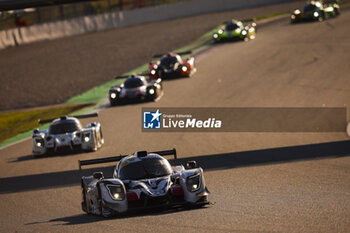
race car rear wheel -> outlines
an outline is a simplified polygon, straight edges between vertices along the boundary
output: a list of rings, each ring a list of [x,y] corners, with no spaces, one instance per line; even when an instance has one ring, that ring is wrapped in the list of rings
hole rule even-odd
[[[325,13],[323,12],[321,12],[320,17],[318,19],[319,22],[322,22],[325,18]]]
[[[338,8],[334,8],[335,16],[338,16],[340,13]]]
[[[100,128],[98,135],[98,148],[101,148],[103,143],[104,143],[104,141],[102,133],[102,129]]]
[[[88,213],[87,209],[86,200],[86,194],[87,196],[86,191],[86,189],[84,183],[83,185],[83,181],[81,181],[82,195],[82,201],[81,206],[83,211],[87,213]]]

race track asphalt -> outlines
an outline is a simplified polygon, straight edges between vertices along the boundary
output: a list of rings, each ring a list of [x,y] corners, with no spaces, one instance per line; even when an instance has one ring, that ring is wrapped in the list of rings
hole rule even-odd
[[[159,102],[108,108],[101,110],[100,118],[106,143],[102,149],[96,152],[33,159],[31,155],[31,141],[27,140],[0,150],[0,210],[1,232],[106,232],[110,231],[129,232],[320,232],[348,232],[350,228],[350,142],[344,133],[142,133],[140,120],[142,107],[344,107],[350,104],[349,60],[350,56],[350,28],[346,26],[350,17],[348,6],[339,17],[322,22],[290,25],[287,17],[276,20],[259,29],[256,40],[247,42],[219,44],[196,56],[198,72],[191,78],[164,82],[164,95]],[[113,164],[90,166],[78,171],[78,159],[88,159],[123,154],[145,149],[150,151],[174,148],[178,149],[179,162],[195,159],[203,167],[212,205],[201,209],[160,212],[146,212],[119,218],[105,219],[84,214],[80,208],[81,194],[79,184],[81,176],[101,169],[110,177]]]
[[[49,41],[45,41],[7,49],[0,51],[0,65],[1,69],[0,82],[0,111],[57,104],[63,103],[70,98],[111,80],[115,75],[120,75],[150,61],[154,54],[165,53],[183,47],[218,25],[232,18],[244,19],[276,12],[289,10],[303,5],[302,1],[298,0],[294,2],[250,9],[230,11],[201,15],[161,22],[141,25],[82,35]]]

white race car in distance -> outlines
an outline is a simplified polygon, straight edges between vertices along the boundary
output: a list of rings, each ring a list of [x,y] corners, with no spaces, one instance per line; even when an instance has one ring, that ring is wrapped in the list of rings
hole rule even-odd
[[[52,122],[48,129],[42,130],[36,129],[33,131],[32,140],[33,152],[34,156],[53,153],[72,151],[95,151],[101,147],[104,142],[102,134],[100,122],[93,122],[87,125],[86,128],[83,128],[78,118],[83,118],[94,117],[98,116],[96,112],[92,114],[88,114],[71,117],[64,116],[57,119],[39,120],[40,124]]]
[[[127,212],[133,210],[161,207],[202,206],[209,204],[208,200],[209,192],[206,186],[202,168],[198,168],[195,161],[188,162],[185,169],[183,165],[177,166],[171,166],[169,162],[160,155],[172,155],[176,158],[176,149],[172,150],[155,152],[139,151],[132,155],[122,155],[115,157],[79,161],[79,166],[93,164],[116,161],[120,161],[115,168],[113,178],[104,178],[103,172],[96,172],[91,176],[83,176],[81,180],[82,196],[82,210],[90,214],[100,215],[107,217]]]
[[[163,93],[162,81],[160,78],[154,79],[146,79],[145,76],[136,74],[129,76],[119,76],[115,79],[122,79],[126,78],[122,84],[111,87],[109,91],[109,99],[112,106],[124,104],[129,103],[141,102],[146,101],[157,101],[162,97]]]

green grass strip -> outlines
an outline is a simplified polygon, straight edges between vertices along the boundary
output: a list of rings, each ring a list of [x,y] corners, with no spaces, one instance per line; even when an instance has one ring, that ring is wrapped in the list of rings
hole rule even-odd
[[[125,80],[123,79],[116,79],[109,81],[99,86],[97,86],[77,96],[71,98],[66,102],[69,103],[81,104],[92,103],[99,104],[107,97],[109,89],[113,86],[119,84],[120,84]],[[147,71],[148,64],[145,64],[133,70],[123,74],[123,75],[127,75],[129,74],[145,72],[146,69]]]
[[[60,116],[67,115],[71,113],[82,109],[88,106],[92,106],[90,104],[76,105],[66,105],[57,107],[45,108],[41,108],[33,110],[16,111],[6,112],[0,114],[0,147],[4,146],[30,136],[32,134],[32,130],[39,127],[38,123],[38,119],[45,119],[56,118]],[[44,128],[48,125],[44,125],[39,128]]]

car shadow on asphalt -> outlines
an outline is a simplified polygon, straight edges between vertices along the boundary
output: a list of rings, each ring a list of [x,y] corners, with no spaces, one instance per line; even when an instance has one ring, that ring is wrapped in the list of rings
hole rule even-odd
[[[115,221],[120,219],[133,218],[149,216],[155,216],[164,215],[182,212],[185,211],[197,211],[195,210],[210,208],[206,206],[202,207],[198,207],[190,208],[185,207],[167,208],[159,208],[143,210],[133,211],[127,213],[114,216],[106,218],[101,216],[92,215],[86,214],[82,214],[52,219],[47,222],[53,223],[51,222],[57,222],[56,226],[57,225],[75,225],[104,221]],[[27,223],[27,225],[38,224],[35,222],[31,223]]]
[[[169,160],[172,165],[184,164],[188,161],[193,160],[197,161],[197,165],[201,167],[206,171],[213,170],[230,169],[240,167],[253,166],[283,163],[298,161],[311,160],[329,158],[336,158],[350,155],[350,140],[341,141],[313,144],[275,148],[238,152],[233,152],[216,154],[202,155],[195,155],[191,157],[181,158],[180,154],[177,160]],[[12,193],[33,190],[79,185],[81,177],[91,175],[93,172],[100,171],[104,172],[104,177],[112,177],[115,164],[107,167],[97,167],[78,170],[78,160],[77,163],[77,170],[73,170],[13,177],[0,178],[0,194],[7,193]]]
[[[196,164],[206,170],[215,170],[237,168],[235,167],[255,166],[269,164],[285,163],[290,162],[328,158],[335,158],[339,157],[350,156],[350,140],[343,141],[340,141],[305,145],[274,148],[247,151],[205,155],[198,155],[191,157],[181,158],[173,161],[174,164],[186,164],[187,161],[194,160],[198,163]]]
[[[21,156],[16,159],[11,160],[7,161],[10,163],[21,162],[31,160],[45,159],[46,158],[52,157],[69,156],[76,155],[82,153],[90,153],[86,151],[80,152],[82,151],[71,151],[69,152],[57,153],[40,155],[36,155],[30,154]]]

